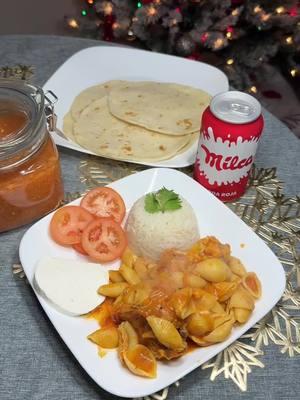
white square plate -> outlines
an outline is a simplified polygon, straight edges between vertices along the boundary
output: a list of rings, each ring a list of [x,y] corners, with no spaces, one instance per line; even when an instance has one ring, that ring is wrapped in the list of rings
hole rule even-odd
[[[247,270],[256,272],[262,284],[262,297],[256,303],[255,309],[248,322],[240,327],[235,327],[229,338],[224,342],[204,348],[200,348],[191,352],[177,360],[165,363],[158,363],[157,379],[149,379],[135,376],[122,366],[115,351],[110,351],[104,358],[100,358],[97,353],[97,347],[86,339],[87,335],[98,328],[97,322],[79,317],[70,317],[58,312],[36,293],[41,304],[59,334],[81,365],[99,386],[113,394],[124,397],[142,397],[158,391],[176,381],[214,356],[238,338],[264,316],[279,300],[284,290],[285,284],[285,276],[283,268],[277,258],[262,240],[241,220],[225,205],[195,181],[184,174],[175,170],[158,168],[144,171],[124,178],[109,185],[118,191],[124,199],[128,213],[135,201],[147,192],[157,190],[164,186],[182,195],[192,206],[196,214],[200,230],[201,236],[214,235],[221,241],[231,245],[233,255],[239,257],[246,266]],[[85,258],[69,248],[64,248],[54,243],[47,232],[52,213],[31,227],[25,234],[20,245],[20,259],[29,282],[32,284],[35,268],[37,263],[41,257],[46,255],[76,260]],[[101,266],[98,268],[117,268],[119,263],[115,263],[106,267]],[[72,204],[78,204],[80,200],[76,200]]]
[[[110,80],[126,80],[139,81],[143,80],[178,83],[195,87],[206,91],[213,96],[221,92],[227,91],[229,87],[227,78],[223,72],[216,68],[207,64],[173,56],[129,48],[113,46],[98,46],[82,50],[72,56],[62,65],[58,69],[43,86],[44,91],[51,90],[57,95],[58,101],[54,107],[58,118],[57,125],[58,130],[63,134],[63,117],[68,112],[75,97],[83,90],[90,86]],[[185,152],[170,159],[155,163],[144,163],[147,165],[165,167],[184,167],[194,163],[197,149],[197,142]],[[51,133],[57,145],[90,154],[94,153],[67,139],[56,133]],[[141,161],[136,164],[143,164]]]

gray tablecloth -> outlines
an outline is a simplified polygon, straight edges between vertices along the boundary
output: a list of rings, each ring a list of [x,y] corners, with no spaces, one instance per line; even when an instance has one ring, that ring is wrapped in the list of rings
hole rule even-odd
[[[0,234],[0,400],[71,400],[103,399],[114,397],[97,386],[80,366],[66,347],[47,318],[28,284],[12,274],[12,264],[18,262],[18,245],[26,227],[9,233]],[[220,377],[214,382],[209,381],[209,370],[198,369],[183,379],[179,387],[171,389],[170,398],[178,399],[213,399],[217,398],[232,399],[242,398],[247,399],[299,399],[300,387],[300,357],[291,359],[285,354],[281,354],[279,347],[271,345],[265,348],[265,354],[262,359],[266,369],[255,368],[249,376],[248,391],[242,394],[232,382]],[[0,66],[23,64],[33,65],[35,72],[32,81],[41,86],[61,64],[74,53],[84,48],[102,44],[96,41],[74,38],[43,36],[0,36]],[[264,111],[265,128],[256,159],[257,165],[265,167],[277,167],[279,176],[285,183],[285,192],[290,195],[299,194],[300,180],[300,141],[275,117]],[[78,176],[78,167],[80,160],[87,157],[76,152],[60,149],[65,190],[73,192],[82,189]],[[112,375],[112,379],[118,384],[118,377]]]

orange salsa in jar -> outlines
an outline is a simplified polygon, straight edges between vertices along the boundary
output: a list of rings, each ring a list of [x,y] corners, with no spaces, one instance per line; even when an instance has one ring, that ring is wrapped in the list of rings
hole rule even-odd
[[[63,189],[58,152],[48,130],[45,109],[45,97],[43,91],[39,88],[21,81],[0,80],[0,232],[7,231],[37,220],[57,207],[63,199]]]

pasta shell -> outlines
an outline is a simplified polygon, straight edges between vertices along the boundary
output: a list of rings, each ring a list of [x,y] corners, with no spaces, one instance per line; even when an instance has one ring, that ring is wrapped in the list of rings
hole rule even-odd
[[[216,290],[217,296],[219,301],[222,302],[223,302],[229,299],[232,295],[236,289],[238,285],[237,282],[229,282],[223,281],[225,282],[214,283],[213,285]]]
[[[255,298],[257,299],[260,298],[262,290],[260,281],[257,276],[254,272],[249,272],[244,276],[242,280],[242,284],[247,291]]]
[[[122,294],[118,296],[115,300],[113,304],[114,308],[115,308],[119,305],[121,305],[123,301],[123,297]]]
[[[236,282],[238,284],[240,283],[242,278],[239,276],[233,273],[232,274],[230,280],[232,282]]]
[[[206,288],[205,289],[205,290],[201,288],[193,288],[192,292],[193,298],[197,299],[201,299],[203,296],[207,294]],[[208,285],[205,286],[207,287],[209,285],[210,285],[209,283]]]
[[[118,328],[119,340],[119,345],[118,350],[121,361],[124,361],[124,353],[138,344],[138,338],[137,334],[131,324],[127,321],[125,321],[120,324]]]
[[[232,316],[231,315],[226,313],[221,313],[223,314],[217,314],[213,315],[213,329],[211,330],[215,329],[223,324],[228,321],[233,320]]]
[[[208,335],[203,337],[204,340],[210,343],[216,343],[224,341],[230,334],[234,323],[234,320],[230,318],[230,319],[225,322],[221,325],[220,325],[209,334]]]
[[[184,286],[186,286],[194,288],[203,288],[207,283],[204,279],[197,275],[192,273],[188,273],[184,274]]]
[[[151,328],[155,336],[160,343],[169,348],[179,351],[183,350],[186,346],[186,342],[184,341],[175,327],[170,321],[160,318],[152,316],[147,317],[147,321]]]
[[[244,266],[241,261],[238,258],[231,256],[230,255],[228,263],[229,267],[233,273],[241,277],[243,277],[247,272]]]
[[[195,336],[202,336],[213,330],[214,326],[214,324],[213,320],[210,315],[203,314],[197,313],[193,313],[195,314],[190,315],[188,319],[187,320],[187,327],[186,325],[189,334]]]
[[[203,288],[205,292],[207,292],[213,295],[216,299],[218,298],[217,291],[213,283],[207,283],[205,287]]]
[[[204,279],[210,282],[221,282],[230,278],[231,272],[229,268],[225,262],[218,258],[210,258],[205,260],[198,263],[193,272],[198,275]]]
[[[133,265],[137,258],[137,256],[133,253],[131,249],[127,247],[122,255],[121,259],[123,263],[127,265],[129,268],[133,268]]]
[[[119,271],[114,270],[110,270],[109,273],[109,278],[111,282],[115,283],[120,282],[124,282],[124,280],[122,276]]]
[[[234,308],[234,316],[237,322],[242,323],[243,323],[247,322],[252,312],[251,310],[247,310],[242,308]]]
[[[140,257],[138,257],[134,263],[134,268],[136,272],[141,279],[143,279],[147,276],[147,272],[148,272],[146,263],[144,259]]]
[[[102,295],[104,296],[111,297],[117,297],[128,287],[128,283],[124,282],[114,282],[116,283],[112,283],[100,286],[97,292]]]
[[[125,364],[131,372],[137,375],[150,378],[155,378],[157,371],[157,363],[154,356],[150,350],[144,345],[139,344],[133,347],[124,352],[124,360]]]
[[[243,308],[247,310],[251,310],[251,312],[254,308],[254,301],[252,297],[248,291],[241,287],[239,287],[233,294],[229,301],[229,309],[236,308]]]
[[[201,337],[193,336],[195,335],[190,335],[189,338],[199,346],[204,347],[209,346],[207,345],[211,345],[212,344],[206,341]]]
[[[124,264],[122,264],[119,270],[120,274],[121,274],[125,281],[132,285],[138,284],[141,280],[136,271],[133,269]]]
[[[148,297],[150,293],[150,291],[145,285],[139,284],[140,285],[135,285],[131,286],[123,293],[122,300],[125,304],[138,305],[142,304]]]
[[[193,290],[190,288],[183,288],[185,289],[180,289],[175,292],[171,297],[170,302],[170,304],[174,310],[178,318],[183,319],[187,318],[190,315],[194,312],[195,312],[195,307],[193,302],[192,301]]]
[[[198,291],[196,295],[195,294],[192,296],[196,297],[194,300],[196,311],[207,311],[211,310],[216,306],[217,302],[216,297],[210,293],[203,291],[201,298]]]
[[[216,313],[221,313],[221,314],[225,312],[225,311],[222,305],[218,302],[216,302],[214,306],[210,309],[211,312]]]
[[[92,341],[94,343],[103,348],[113,349],[114,348],[118,347],[118,342],[119,340],[118,335],[118,331],[116,327],[112,327],[108,328],[102,328],[97,330],[88,336],[88,339]]]

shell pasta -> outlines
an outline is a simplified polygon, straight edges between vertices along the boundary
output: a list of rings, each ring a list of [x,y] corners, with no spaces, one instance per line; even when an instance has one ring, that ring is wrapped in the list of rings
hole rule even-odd
[[[88,338],[101,347],[104,342],[108,348],[117,347],[120,360],[133,374],[154,379],[156,375],[157,360],[169,360],[183,356],[192,348],[207,346],[223,341],[228,338],[234,325],[245,323],[249,318],[255,307],[255,300],[261,296],[261,283],[254,272],[247,272],[241,261],[231,255],[230,246],[219,242],[215,237],[207,237],[198,241],[186,252],[171,249],[164,251],[157,263],[138,257],[128,249],[124,253],[119,271],[110,271],[110,283],[99,288],[98,292],[106,297],[105,301],[93,314],[100,321],[101,327],[96,334],[91,334]],[[118,334],[111,334],[117,330]]]

